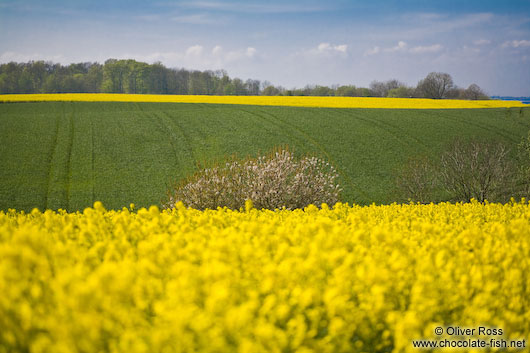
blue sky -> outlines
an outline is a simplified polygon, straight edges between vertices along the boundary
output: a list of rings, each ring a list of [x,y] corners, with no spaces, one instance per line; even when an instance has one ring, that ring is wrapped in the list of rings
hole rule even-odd
[[[475,82],[491,95],[530,95],[530,0],[482,1],[471,0],[421,1],[416,0],[384,1],[221,1],[217,0],[197,1],[128,1],[0,0],[0,62],[39,60],[48,60],[64,63],[92,61],[104,62],[107,58],[129,58],[149,62],[160,61],[169,67],[205,70],[225,69],[233,77],[261,79],[289,88],[315,84],[352,84],[366,87],[374,80],[397,79],[413,86],[431,71],[449,72],[458,86],[465,87]]]

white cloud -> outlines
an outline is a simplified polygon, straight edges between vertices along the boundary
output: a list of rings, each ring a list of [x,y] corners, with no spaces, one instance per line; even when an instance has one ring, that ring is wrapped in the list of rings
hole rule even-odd
[[[366,51],[365,51],[364,55],[366,56],[375,55],[381,52],[381,48],[379,46],[375,46],[375,47]]]
[[[507,41],[503,43],[502,47],[511,47],[515,48],[524,47],[530,47],[530,40],[513,40],[511,41]]]
[[[380,48],[379,46],[375,46],[371,49],[365,51],[364,55],[369,56],[379,54],[383,52],[386,53],[395,53],[400,52],[405,53],[418,54],[433,53],[441,51],[444,47],[440,44],[436,44],[425,46],[417,46],[409,48],[408,44],[403,41],[399,41],[396,46],[391,47],[387,48]]]
[[[435,45],[425,46],[419,46],[411,48],[409,51],[414,54],[433,53],[441,51],[443,47],[441,44],[433,44]]]
[[[245,53],[247,57],[251,58],[255,56],[257,52],[257,50],[256,49],[252,47],[248,47],[246,50],[246,53]]]
[[[162,52],[153,52],[149,54],[127,53],[112,56],[118,59],[125,59],[134,58],[137,60],[151,63],[159,61],[170,67],[184,68],[198,70],[206,70],[227,69],[231,67],[250,63],[258,57],[258,50],[253,47],[244,48],[228,51],[219,45],[216,45],[210,49],[198,44],[189,47],[182,51]]]
[[[212,50],[212,54],[216,56],[221,54],[223,51],[222,47],[220,45],[216,45]]]
[[[189,47],[186,51],[186,56],[199,56],[201,55],[203,51],[203,47],[200,45],[196,45]]]
[[[331,49],[331,45],[328,43],[322,43],[318,45],[317,50],[319,52],[323,52],[327,50],[330,50]]]
[[[256,49],[252,47],[247,47],[246,49],[242,50],[229,51],[223,56],[223,60],[226,62],[231,62],[238,61],[244,59],[251,59],[255,57],[257,53]]]
[[[399,41],[397,45],[393,47],[384,49],[385,52],[392,52],[405,51],[407,48],[407,43],[403,41]]]
[[[324,43],[320,43],[317,47],[316,50],[312,50],[312,52],[317,53],[346,53],[348,48],[347,44],[333,45],[327,42],[322,42]]]
[[[64,55],[61,54],[57,55],[44,55],[41,53],[24,53],[9,51],[0,54],[0,63],[17,62],[28,62],[34,60],[39,60],[57,62],[66,62]]]
[[[343,44],[341,45],[335,46],[335,50],[337,50],[337,51],[345,53],[347,50],[347,45]]]

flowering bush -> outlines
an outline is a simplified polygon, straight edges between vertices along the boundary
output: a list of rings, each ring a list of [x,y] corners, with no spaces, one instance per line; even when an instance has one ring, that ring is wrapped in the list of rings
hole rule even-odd
[[[186,206],[203,210],[208,208],[227,207],[233,209],[244,207],[246,200],[252,200],[255,208],[274,209],[284,207],[288,209],[302,208],[310,204],[321,205],[322,203],[333,204],[339,201],[340,186],[337,182],[338,174],[330,164],[316,157],[306,157],[298,160],[291,151],[283,149],[264,157],[242,161],[235,161],[200,171],[184,182],[169,191],[165,208],[173,208],[178,201],[183,202]]]

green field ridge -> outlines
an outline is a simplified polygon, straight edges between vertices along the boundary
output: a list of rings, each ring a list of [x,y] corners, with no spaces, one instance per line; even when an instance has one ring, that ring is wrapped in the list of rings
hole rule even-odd
[[[412,155],[436,156],[455,138],[505,142],[513,150],[530,129],[530,108],[426,110],[408,109],[350,109],[183,103],[93,102],[35,102],[0,104],[0,179],[0,210],[11,208],[28,211],[33,208],[50,209],[82,210],[98,200],[110,209],[118,209],[133,203],[139,207],[160,204],[170,183],[190,175],[197,169],[197,163],[210,163],[224,160],[234,155],[241,157],[254,156],[270,151],[273,147],[288,145],[298,154],[313,154],[330,161],[337,169],[344,189],[343,200],[350,203],[363,204],[385,204],[401,200],[395,188],[395,173]]]

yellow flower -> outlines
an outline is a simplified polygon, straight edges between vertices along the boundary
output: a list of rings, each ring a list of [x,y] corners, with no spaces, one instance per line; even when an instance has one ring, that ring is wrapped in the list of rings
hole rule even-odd
[[[303,210],[256,210],[249,200],[241,211],[225,209],[199,211],[187,208],[179,202],[173,210],[161,210],[155,206],[139,209],[106,210],[100,201],[82,212],[70,213],[63,211],[0,212],[0,353],[25,351],[50,352],[108,351],[117,352],[278,352],[285,351],[318,352],[383,351],[415,352],[411,340],[435,338],[434,328],[448,326],[501,328],[505,339],[530,336],[530,214],[530,207],[526,202],[501,204],[471,202],[466,204],[359,206],[307,207]]]
[[[351,97],[328,97],[306,96],[223,96],[201,95],[162,95],[140,94],[115,94],[93,93],[65,93],[61,94],[16,94],[0,95],[0,102],[64,101],[103,102],[147,102],[233,104],[272,106],[326,107],[331,108],[370,108],[423,109],[450,109],[483,108],[524,107],[524,103],[517,101],[485,100],[467,100],[404,98]]]

